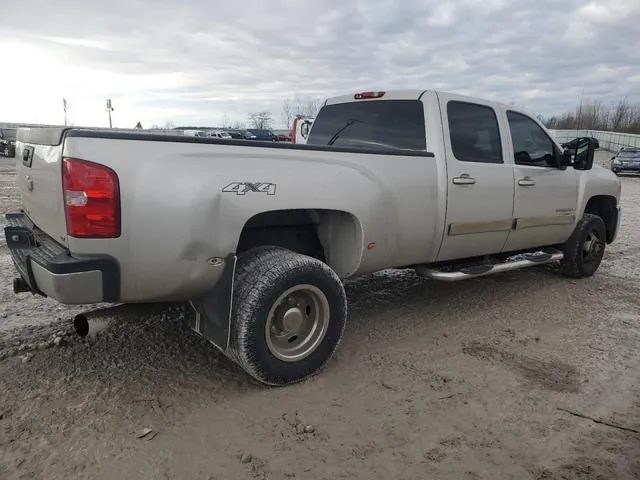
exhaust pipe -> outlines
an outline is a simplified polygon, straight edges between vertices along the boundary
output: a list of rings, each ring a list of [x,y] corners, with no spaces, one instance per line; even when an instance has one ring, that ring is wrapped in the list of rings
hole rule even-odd
[[[97,312],[87,312],[78,314],[74,317],[73,324],[75,332],[81,337],[95,337],[100,332],[107,328],[112,323],[112,318],[99,316]]]

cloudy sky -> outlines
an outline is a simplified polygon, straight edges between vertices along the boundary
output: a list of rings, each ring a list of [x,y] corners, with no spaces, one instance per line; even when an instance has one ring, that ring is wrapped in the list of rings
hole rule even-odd
[[[171,121],[177,124],[215,125],[227,119],[244,121],[249,111],[270,110],[280,126],[283,98],[296,95],[325,97],[348,92],[398,88],[433,88],[509,101],[546,116],[576,106],[583,88],[585,99],[617,100],[623,96],[640,103],[640,0],[316,0],[312,1],[290,0],[109,0],[2,0],[0,11],[0,121],[63,123],[62,97],[67,97],[69,118],[76,125],[108,126],[105,98],[113,99],[115,127],[133,127],[138,120],[146,127]]]

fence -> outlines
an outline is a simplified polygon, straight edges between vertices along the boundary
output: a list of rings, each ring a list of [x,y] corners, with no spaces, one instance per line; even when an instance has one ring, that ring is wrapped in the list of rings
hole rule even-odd
[[[569,141],[573,138],[587,136],[592,136],[598,140],[601,148],[609,151],[616,152],[623,147],[636,147],[640,148],[640,135],[607,131],[591,130],[559,129],[549,129],[549,132],[561,143]]]

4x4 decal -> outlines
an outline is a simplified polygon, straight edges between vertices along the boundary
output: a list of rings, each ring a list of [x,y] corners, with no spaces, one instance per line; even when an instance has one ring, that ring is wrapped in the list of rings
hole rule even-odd
[[[272,183],[258,182],[232,182],[223,188],[221,192],[228,193],[235,193],[238,195],[244,195],[249,192],[264,193],[268,195],[275,195],[276,191],[276,184]]]

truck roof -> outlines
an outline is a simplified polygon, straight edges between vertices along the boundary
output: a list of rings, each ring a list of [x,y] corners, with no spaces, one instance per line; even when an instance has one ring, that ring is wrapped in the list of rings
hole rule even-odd
[[[378,99],[383,100],[419,100],[426,92],[436,93],[440,93],[455,97],[460,100],[466,100],[472,102],[481,100],[481,98],[450,92],[432,89],[398,89],[396,90],[357,92],[331,97],[327,99],[325,105],[329,105],[341,103],[353,102],[356,94],[370,93],[375,95],[370,96],[372,100]],[[484,97],[483,101],[487,101],[496,105],[506,106],[508,104]],[[367,101],[366,98],[359,101]],[[375,96],[381,93],[384,95]]]

